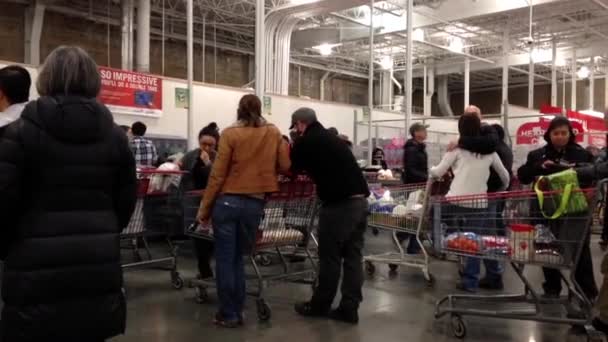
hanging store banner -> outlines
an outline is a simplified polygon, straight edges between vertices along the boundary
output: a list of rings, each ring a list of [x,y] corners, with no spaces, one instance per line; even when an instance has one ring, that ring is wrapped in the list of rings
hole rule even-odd
[[[98,98],[100,102],[104,103],[113,113],[133,115],[159,117],[162,116],[162,78],[150,75],[103,67],[99,67],[102,85],[100,94]]]
[[[537,122],[528,122],[523,124],[518,128],[516,138],[516,144],[521,145],[542,145],[545,143],[544,139],[544,135],[550,124],[550,120],[542,118]],[[578,121],[570,120],[575,134],[576,134],[576,141],[580,143],[584,141],[584,129],[582,124]]]

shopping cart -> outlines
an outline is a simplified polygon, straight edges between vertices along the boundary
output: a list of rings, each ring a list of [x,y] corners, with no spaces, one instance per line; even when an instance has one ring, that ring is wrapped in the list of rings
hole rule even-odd
[[[280,183],[280,191],[268,196],[264,211],[264,217],[258,229],[254,248],[247,253],[253,269],[253,274],[248,275],[248,280],[253,280],[257,283],[257,287],[247,293],[256,297],[257,316],[262,322],[271,319],[271,309],[265,299],[265,292],[270,283],[282,281],[314,285],[317,271],[317,265],[308,247],[311,229],[315,219],[317,204],[313,184],[307,180],[298,180]],[[199,206],[202,192],[189,192],[184,197],[185,224],[187,228],[186,235],[196,239],[213,240],[213,227],[202,227],[194,222]],[[202,303],[207,301],[208,297],[207,289],[215,286],[215,282],[202,279],[193,279],[189,285],[195,289],[197,302]],[[284,248],[291,248],[301,249],[312,267],[304,267],[300,264],[297,268],[287,262]],[[281,269],[268,268],[262,271],[257,257],[261,253],[274,253],[281,261]]]
[[[429,252],[425,246],[430,237],[427,233],[428,221],[428,201],[430,197],[432,182],[372,189],[373,195],[379,197],[377,202],[371,203],[370,208],[371,215],[368,220],[368,227],[377,230],[387,230],[391,232],[393,241],[397,248],[398,252],[389,252],[364,256],[365,266],[367,273],[372,276],[376,271],[375,263],[388,264],[391,272],[395,272],[398,266],[407,266],[421,269],[429,286],[433,285],[434,279],[429,270]],[[399,233],[404,233],[414,235],[421,249],[421,254],[406,254],[398,238]]]
[[[574,277],[583,246],[588,240],[592,208],[595,201],[596,189],[576,191],[587,196],[589,204],[587,210],[577,214],[568,214],[553,220],[545,219],[539,206],[537,194],[529,190],[523,190],[481,195],[432,199],[433,215],[433,226],[436,248],[447,254],[466,258],[476,258],[509,263],[524,286],[524,293],[513,295],[448,295],[437,302],[435,314],[436,319],[450,314],[452,332],[456,338],[465,338],[466,328],[462,316],[473,316],[534,321],[552,323],[585,326],[590,341],[603,341],[603,336],[593,329],[590,324],[592,306]],[[533,265],[569,272],[569,277],[560,276],[568,288],[568,296],[552,299],[539,295],[524,274],[524,265]],[[544,210],[549,212],[554,209],[548,207],[547,203],[553,205],[553,199],[560,197],[554,192],[545,192]]]
[[[132,257],[122,263],[122,269],[141,269],[163,267],[167,268],[170,273],[172,286],[176,289],[181,289],[185,283],[177,270],[177,247],[171,242],[171,227],[170,222],[174,217],[177,209],[175,203],[179,204],[179,184],[183,172],[175,171],[138,170],[137,175],[138,188],[136,206],[129,223],[120,234],[121,247],[132,250]],[[157,257],[153,255],[148,240],[153,237],[161,238],[167,247],[166,254]]]

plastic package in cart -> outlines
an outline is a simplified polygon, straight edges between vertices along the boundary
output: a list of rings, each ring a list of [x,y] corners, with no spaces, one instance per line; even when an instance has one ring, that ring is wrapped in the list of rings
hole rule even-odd
[[[483,245],[483,253],[490,256],[509,256],[512,252],[510,242],[508,238],[501,236],[482,236],[481,238]]]
[[[445,240],[445,247],[450,250],[470,254],[477,254],[481,252],[481,240],[477,234],[469,232],[460,232],[458,233],[453,233],[447,236]]]

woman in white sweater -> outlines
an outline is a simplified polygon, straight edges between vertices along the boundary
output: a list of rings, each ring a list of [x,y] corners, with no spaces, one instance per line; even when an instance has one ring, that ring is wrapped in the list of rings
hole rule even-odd
[[[503,165],[497,153],[483,155],[466,150],[459,147],[446,153],[440,163],[430,169],[431,177],[440,178],[451,168],[454,175],[449,191],[445,198],[450,205],[442,207],[442,221],[448,224],[449,229],[458,230],[467,230],[478,233],[496,235],[496,231],[492,231],[491,223],[487,220],[489,216],[495,217],[497,215],[488,215],[488,201],[483,196],[468,200],[464,200],[462,196],[485,194],[487,190],[487,183],[490,176],[490,168],[494,169],[500,178],[503,185],[502,190],[506,189],[510,181],[510,175]],[[463,274],[462,281],[458,288],[471,292],[475,291],[479,284],[479,259],[468,258]],[[463,114],[459,120],[459,133],[462,138],[481,135],[481,124],[479,116]]]

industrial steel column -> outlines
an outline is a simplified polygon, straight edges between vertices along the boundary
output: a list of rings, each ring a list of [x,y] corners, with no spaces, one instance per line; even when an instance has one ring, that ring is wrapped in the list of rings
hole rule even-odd
[[[607,69],[603,72],[605,72],[604,87],[604,97],[605,95],[604,102],[604,108],[607,109],[608,109],[608,69]]]
[[[426,71],[425,73],[426,77],[426,83],[424,97],[424,116],[431,116],[432,108],[432,98],[435,90],[435,86],[434,79],[435,81],[434,69],[434,65],[433,64],[425,67]]]
[[[576,96],[577,92],[577,64],[576,51],[574,48],[572,52],[571,75],[572,79],[571,92],[571,105],[570,107],[572,111],[576,110],[577,106],[577,100]]]
[[[133,26],[133,0],[122,0],[122,21],[121,32],[122,36],[121,55],[121,65],[123,70],[132,70],[133,54],[133,47],[132,45],[133,41],[132,37],[133,31],[132,24]]]
[[[256,73],[255,92],[258,97],[262,97],[264,95],[265,87],[265,47],[265,0],[256,0],[256,24],[255,47],[255,57]]]
[[[594,57],[591,57],[590,65],[589,67],[590,71],[589,76],[589,105],[588,109],[592,110],[593,112],[594,108],[594,86],[595,82],[594,77],[595,79],[594,70],[595,68]]]
[[[194,39],[193,34],[193,0],[187,0],[187,71],[188,93],[188,107],[187,118],[188,116],[187,125],[187,139],[189,148],[194,146],[194,136],[193,132],[194,122],[194,100],[193,75],[194,71],[193,58],[194,49],[193,42]]]
[[[413,88],[412,84],[413,70],[412,66],[413,54],[413,0],[407,0],[407,26],[406,67],[405,94],[405,100],[406,104],[405,113],[405,129],[407,133],[410,125],[412,114],[412,106]]]
[[[508,104],[509,102],[508,97],[509,75],[509,55],[510,49],[509,32],[510,30],[508,26],[504,32],[503,41],[503,54],[502,77],[502,106],[501,110],[502,118],[502,123],[506,133],[508,134]]]
[[[556,46],[556,42],[557,41],[553,40],[552,45],[552,54],[551,77],[551,106],[557,106],[557,74],[556,63],[557,55]]]
[[[368,152],[367,157],[368,165],[371,165],[372,161],[373,144],[372,139],[373,106],[373,100],[374,70],[374,0],[370,0],[370,14],[369,37],[369,58],[368,101],[369,114],[368,117]]]
[[[531,109],[534,107],[534,92],[535,64],[532,57],[532,48],[530,51],[529,61],[528,86],[528,108]]]
[[[34,5],[28,8],[25,14],[25,30],[24,59],[26,64],[39,65],[40,63],[40,47],[41,31],[43,26],[45,6],[41,1],[35,1]],[[7,45],[5,48],[9,48]]]
[[[148,73],[150,69],[150,20],[151,9],[150,0],[138,0],[137,17],[137,66],[136,71]]]
[[[467,57],[464,62],[464,108],[466,109],[470,104],[470,59]]]

